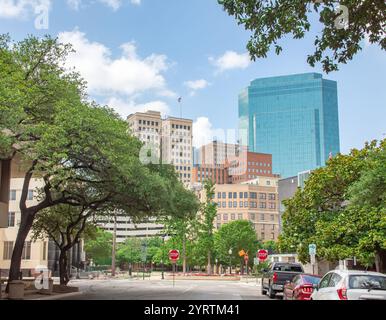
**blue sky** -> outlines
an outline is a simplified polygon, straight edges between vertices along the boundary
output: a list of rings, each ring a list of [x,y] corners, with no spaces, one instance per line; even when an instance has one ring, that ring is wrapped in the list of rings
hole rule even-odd
[[[306,64],[306,55],[313,52],[313,33],[301,40],[287,39],[283,41],[284,51],[279,57],[272,53],[267,58],[249,63],[245,47],[250,34],[237,24],[233,17],[228,16],[214,0],[15,0],[0,0],[0,33],[8,32],[16,40],[22,39],[28,34],[43,35],[47,33],[58,37],[63,41],[71,41],[79,52],[70,58],[68,63],[77,67],[88,82],[90,96],[103,104],[108,104],[124,116],[134,111],[150,108],[160,110],[165,114],[179,116],[178,97],[182,96],[183,117],[195,120],[195,136],[209,136],[217,128],[228,129],[237,128],[238,94],[253,78],[308,72],[322,72],[320,66],[312,68]],[[326,78],[338,81],[341,151],[348,152],[350,148],[361,147],[366,140],[386,138],[386,66],[385,53],[375,46],[364,43],[362,52],[347,65],[341,65],[340,71],[328,74]],[[39,30],[34,27],[36,16],[34,10],[39,4],[50,3],[48,30]]]

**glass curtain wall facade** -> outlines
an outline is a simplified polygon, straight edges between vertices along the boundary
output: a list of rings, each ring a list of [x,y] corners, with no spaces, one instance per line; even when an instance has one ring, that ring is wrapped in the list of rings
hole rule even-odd
[[[239,126],[240,132],[244,133],[241,137],[242,143],[248,145],[250,151],[273,154],[273,172],[280,174],[282,178],[294,176],[301,172],[323,166],[328,159],[330,154],[334,155],[340,152],[337,86],[335,81],[323,79],[321,74],[315,73],[302,74],[256,79],[239,96]]]

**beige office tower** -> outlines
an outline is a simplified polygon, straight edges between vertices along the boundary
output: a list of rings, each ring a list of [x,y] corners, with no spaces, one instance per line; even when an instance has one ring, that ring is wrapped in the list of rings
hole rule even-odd
[[[175,167],[177,173],[181,181],[187,188],[191,182],[191,172],[193,164],[192,141],[192,129],[193,121],[188,119],[184,119],[173,117],[169,117],[165,119],[161,119],[161,113],[154,111],[148,111],[143,113],[139,112],[129,115],[127,120],[129,124],[133,134],[137,137],[154,151],[150,161],[159,163],[162,150],[162,163],[171,164]]]
[[[162,163],[173,165],[182,183],[189,188],[191,181],[191,172],[193,163],[192,144],[192,120],[170,117],[163,119],[160,112],[154,111],[148,111],[146,112],[139,112],[129,115],[127,119],[132,133],[140,140],[145,143],[144,151],[140,155],[145,156],[145,160],[155,163],[160,163],[162,153]],[[116,228],[117,242],[123,242],[130,237],[144,238],[162,234],[164,229],[163,225],[157,222],[155,218],[150,218],[146,221],[142,221],[139,223],[134,223],[130,218],[123,215],[118,215],[116,227],[112,218],[108,217],[99,221],[100,227],[112,233]],[[150,157],[148,151],[152,151]]]

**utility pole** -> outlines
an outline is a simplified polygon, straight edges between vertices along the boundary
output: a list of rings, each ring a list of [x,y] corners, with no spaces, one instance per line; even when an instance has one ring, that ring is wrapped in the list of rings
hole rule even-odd
[[[115,277],[116,273],[116,238],[117,224],[117,220],[116,213],[114,213],[114,225],[113,238],[112,255],[112,276]]]

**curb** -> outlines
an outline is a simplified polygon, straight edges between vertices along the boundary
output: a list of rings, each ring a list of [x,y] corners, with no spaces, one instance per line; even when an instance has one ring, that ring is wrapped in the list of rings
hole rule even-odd
[[[40,298],[32,299],[24,299],[27,300],[55,300],[63,298],[73,297],[82,295],[84,293],[82,292],[71,292],[73,293],[56,294],[58,295],[49,296]]]

